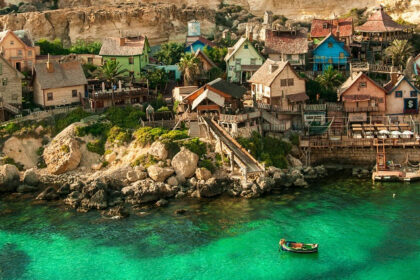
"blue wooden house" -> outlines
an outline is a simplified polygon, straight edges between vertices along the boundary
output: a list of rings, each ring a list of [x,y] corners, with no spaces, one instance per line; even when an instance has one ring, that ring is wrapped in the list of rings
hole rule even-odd
[[[331,33],[315,47],[313,51],[313,71],[321,71],[323,72],[330,67],[337,70],[348,70],[349,66],[350,50],[345,46],[345,42],[343,42],[338,39]]]
[[[210,48],[210,49],[215,46],[216,46],[214,43],[207,39],[201,36],[196,36],[192,37],[187,37],[185,52],[191,52],[191,50],[195,53],[199,50],[203,51],[205,47]]]

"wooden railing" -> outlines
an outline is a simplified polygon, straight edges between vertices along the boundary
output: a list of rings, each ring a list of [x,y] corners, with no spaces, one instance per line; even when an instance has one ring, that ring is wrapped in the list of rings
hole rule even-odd
[[[376,147],[378,144],[378,138],[365,138],[359,139],[351,138],[343,139],[337,138],[336,140],[316,138],[317,137],[300,137],[300,147],[323,148],[350,148],[352,147],[357,148]],[[384,140],[385,146],[403,147],[410,146],[420,146],[420,142],[414,138],[410,138],[406,139],[400,138],[393,139],[393,138],[380,139]]]
[[[365,112],[375,112],[379,111],[379,107],[375,106],[367,106],[365,107],[354,107],[348,108],[344,107],[344,111],[348,113]]]
[[[117,90],[112,93],[111,91],[107,91],[103,92],[104,91],[96,92],[90,92],[89,94],[89,98],[96,99],[111,99],[113,94],[114,94],[114,98],[127,97],[132,97],[144,95],[148,95],[149,94],[149,90],[145,88],[137,88],[139,89],[125,90],[119,91]]]
[[[234,123],[238,123],[243,122],[250,119],[257,118],[261,116],[261,112],[258,111],[254,112],[238,115],[220,114],[219,117],[219,121],[221,122]]]
[[[262,103],[257,103],[257,108],[260,109],[264,109],[264,110],[277,112],[284,113],[297,113],[301,112],[301,109],[297,106],[290,106],[292,105],[286,106],[281,106],[273,105]]]
[[[288,128],[288,126],[286,122],[282,122],[281,124],[272,124],[264,123],[262,126],[264,131],[279,132],[283,132],[287,131],[290,127],[290,124]]]

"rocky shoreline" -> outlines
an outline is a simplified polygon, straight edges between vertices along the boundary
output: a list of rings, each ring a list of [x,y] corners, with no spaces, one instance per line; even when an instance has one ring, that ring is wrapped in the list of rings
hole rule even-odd
[[[57,175],[41,174],[35,169],[26,170],[22,175],[14,165],[7,164],[0,167],[0,193],[4,195],[13,195],[14,199],[24,195],[38,201],[58,201],[80,212],[86,212],[90,210],[100,210],[103,215],[110,218],[120,218],[128,216],[130,212],[145,206],[155,205],[157,207],[165,206],[169,200],[187,198],[191,199],[210,198],[225,194],[235,197],[241,197],[245,199],[255,198],[288,188],[297,187],[309,187],[308,182],[318,180],[327,176],[327,171],[323,166],[311,167],[298,167],[284,170],[273,167],[268,168],[266,174],[255,179],[247,181],[220,173],[213,175],[203,168],[197,168],[192,177],[179,182],[180,176],[172,168],[155,166],[145,169],[140,166],[134,167],[122,167],[110,174],[103,172],[97,172],[91,176],[82,175],[77,173]],[[180,151],[184,153],[192,153],[188,151]],[[119,176],[114,175],[119,172]]]

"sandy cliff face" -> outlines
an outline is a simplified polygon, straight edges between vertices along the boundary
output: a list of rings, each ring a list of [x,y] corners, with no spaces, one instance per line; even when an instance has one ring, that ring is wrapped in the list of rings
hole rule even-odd
[[[159,5],[153,6],[149,5],[147,6],[138,6],[134,7],[126,6],[120,8],[116,7],[100,7],[72,8],[40,12],[13,14],[0,17],[0,29],[26,29],[30,31],[35,39],[46,38],[51,39],[56,38],[60,38],[66,43],[74,42],[78,39],[93,40],[100,40],[105,37],[110,36],[119,36],[122,31],[126,35],[134,35],[143,34],[147,35],[152,45],[171,40],[180,41],[185,40],[186,26],[188,21],[195,18],[202,22],[202,29],[204,33],[209,33],[214,27],[214,12],[205,8],[193,9],[184,9],[171,5]]]

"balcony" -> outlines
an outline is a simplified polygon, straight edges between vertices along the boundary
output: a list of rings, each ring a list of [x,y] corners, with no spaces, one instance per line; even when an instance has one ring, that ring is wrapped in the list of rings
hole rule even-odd
[[[114,98],[127,98],[144,96],[148,96],[150,91],[146,88],[135,88],[133,89],[129,89],[115,90],[114,93]],[[89,98],[92,99],[112,99],[112,94],[113,94],[111,90],[107,90],[109,91],[103,91],[93,92],[89,93]]]
[[[345,107],[344,110],[345,112],[350,113],[367,112],[377,112],[379,111],[379,107],[375,106],[367,106],[363,107],[350,107],[352,108]]]

